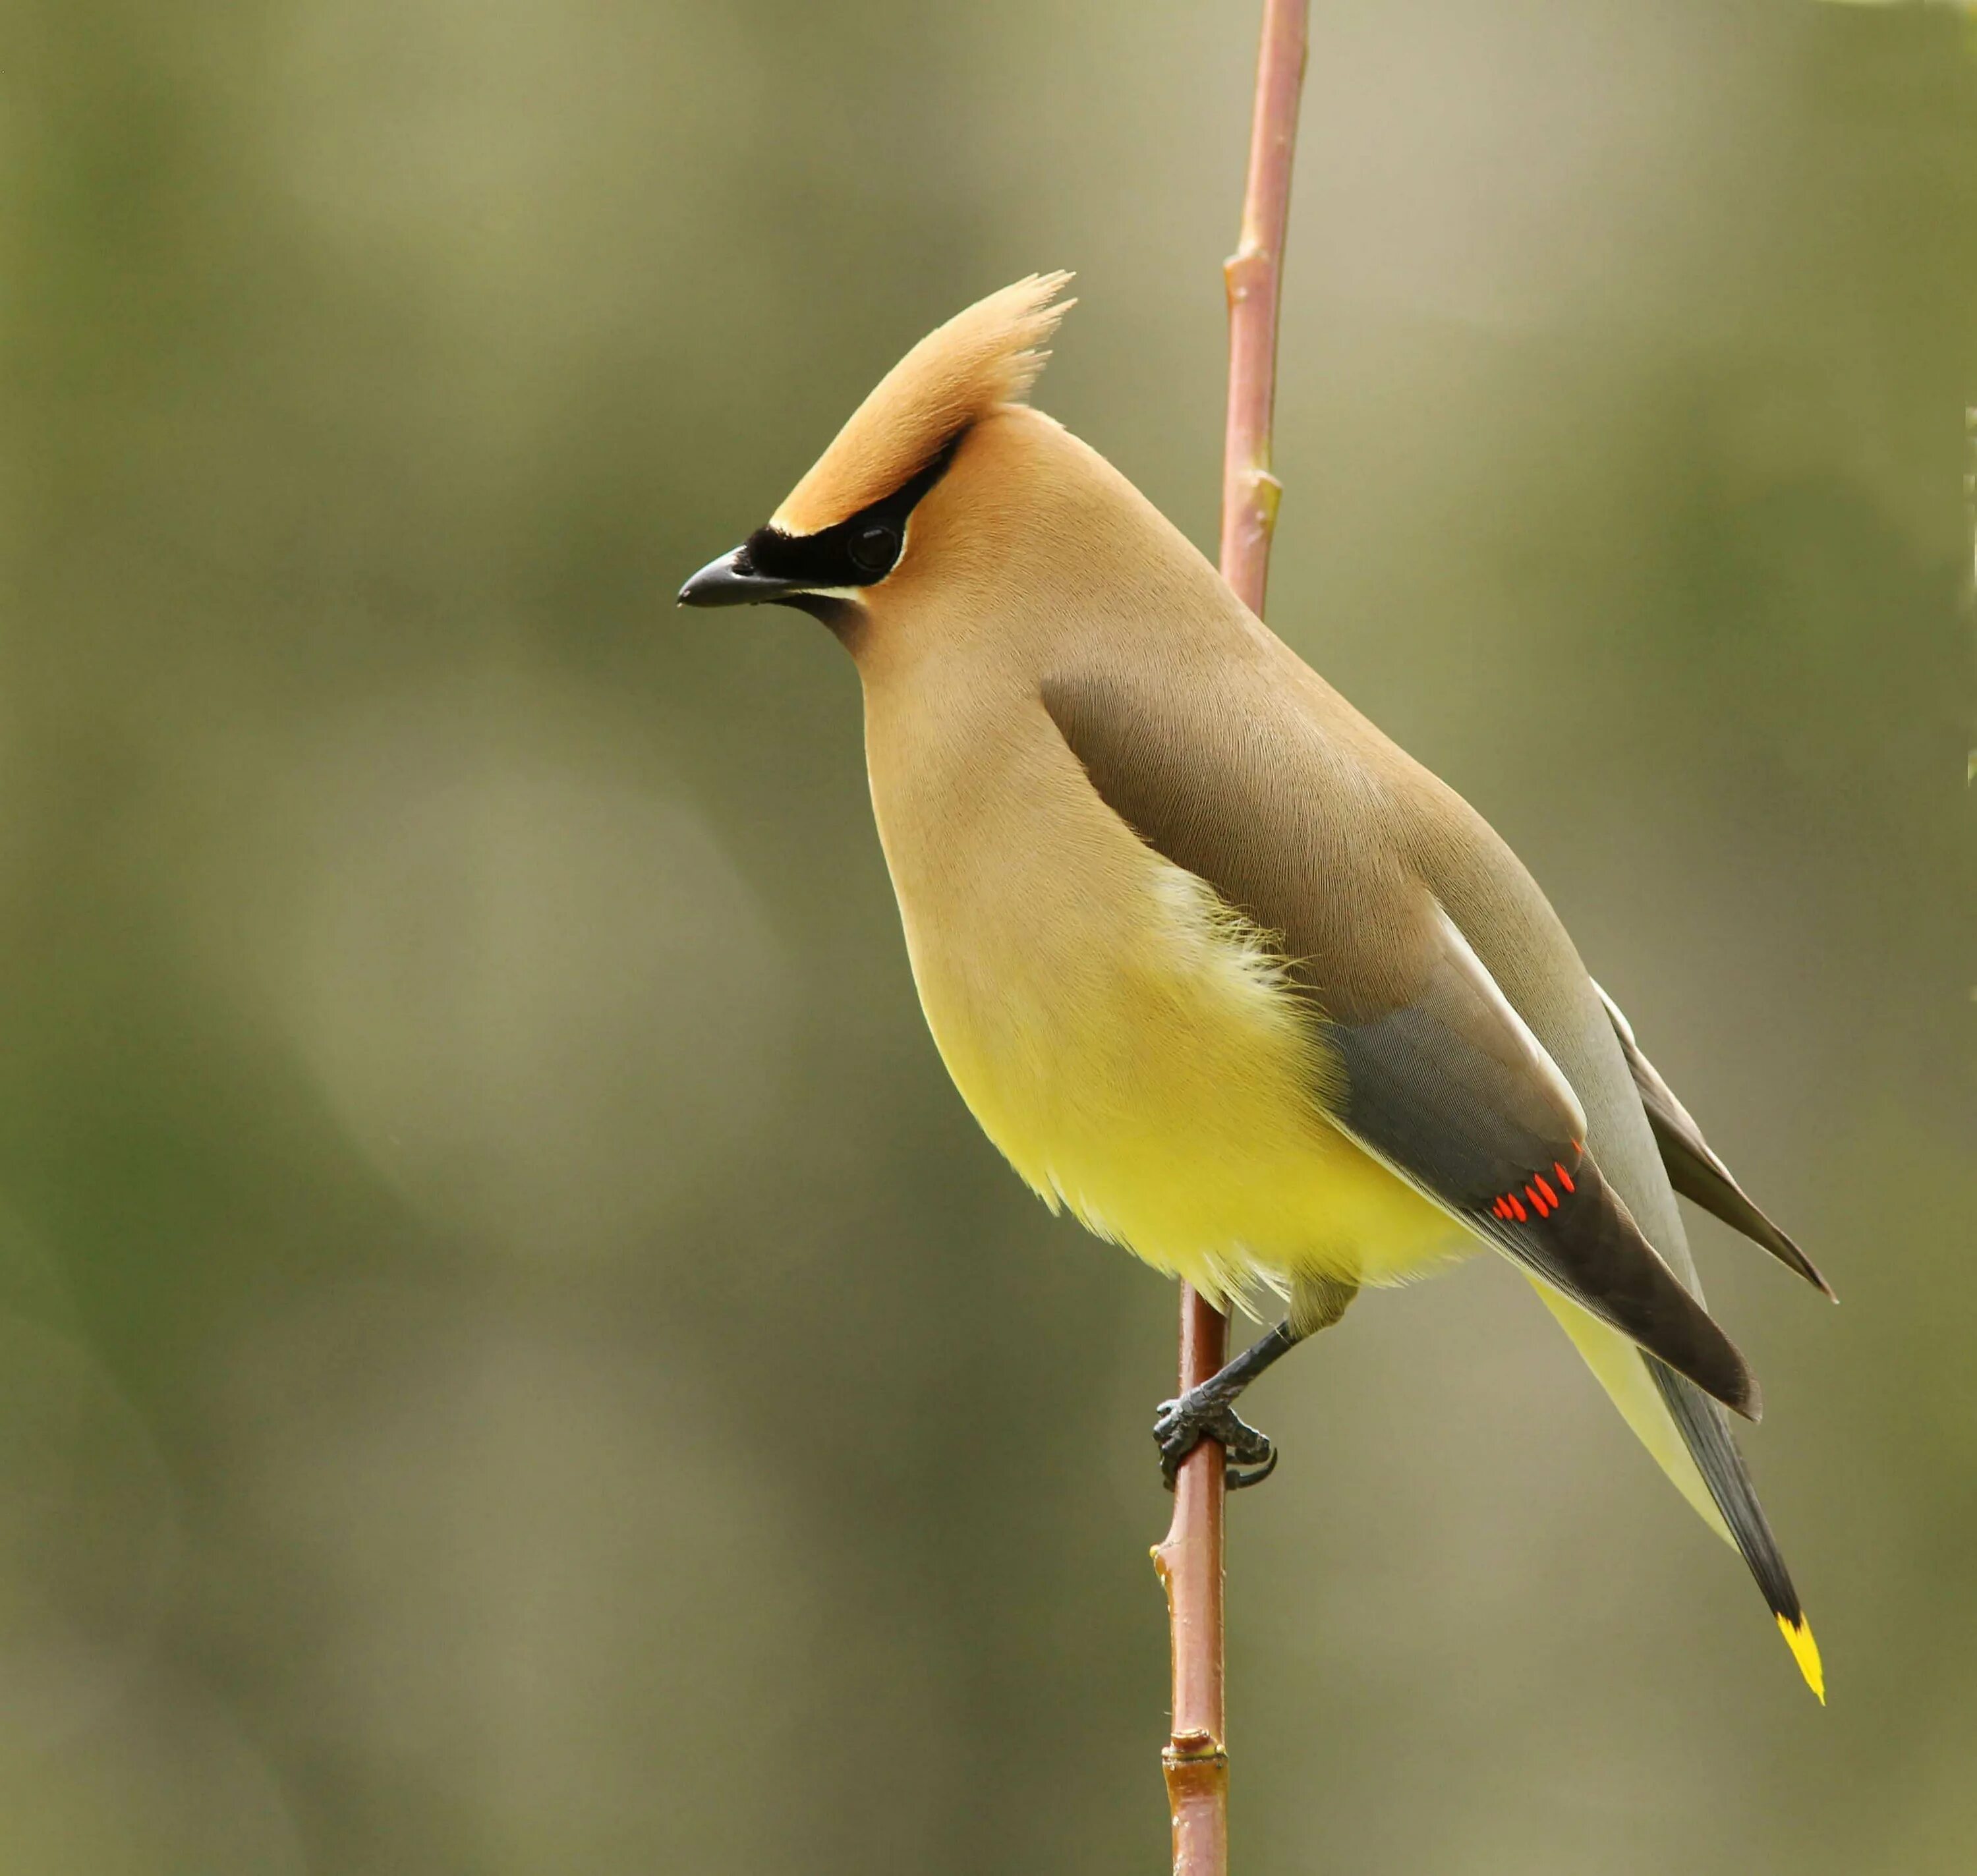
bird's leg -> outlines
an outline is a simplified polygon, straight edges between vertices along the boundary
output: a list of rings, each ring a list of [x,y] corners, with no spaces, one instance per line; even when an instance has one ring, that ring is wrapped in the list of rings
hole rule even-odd
[[[1179,1466],[1204,1437],[1220,1443],[1231,1462],[1225,1468],[1227,1488],[1233,1490],[1259,1482],[1274,1469],[1278,1456],[1269,1437],[1237,1418],[1232,1404],[1252,1380],[1305,1337],[1289,1318],[1260,1337],[1205,1382],[1160,1406],[1154,1429],[1165,1485],[1173,1490]]]
[[[1238,1489],[1262,1482],[1275,1469],[1278,1454],[1269,1437],[1237,1418],[1232,1404],[1251,1382],[1299,1342],[1338,1321],[1360,1287],[1355,1278],[1305,1273],[1295,1278],[1288,1317],[1206,1380],[1177,1399],[1162,1403],[1153,1433],[1160,1450],[1163,1482],[1173,1490],[1179,1465],[1204,1437],[1220,1443],[1231,1463],[1224,1469],[1227,1489]]]

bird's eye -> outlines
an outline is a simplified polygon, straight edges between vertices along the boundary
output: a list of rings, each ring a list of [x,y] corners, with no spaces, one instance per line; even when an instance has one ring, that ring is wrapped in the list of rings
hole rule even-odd
[[[876,576],[889,571],[899,556],[901,539],[896,528],[879,523],[860,529],[851,539],[848,551],[852,562],[862,572]]]

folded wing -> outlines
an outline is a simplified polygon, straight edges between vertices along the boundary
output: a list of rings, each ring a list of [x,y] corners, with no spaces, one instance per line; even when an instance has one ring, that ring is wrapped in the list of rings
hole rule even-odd
[[[1411,1002],[1367,1022],[1326,1024],[1322,1034],[1345,1066],[1345,1098],[1335,1119],[1342,1129],[1395,1172],[1530,1271],[1738,1413],[1755,1419],[1761,1410],[1757,1385],[1742,1356],[1655,1251],[1583,1145],[1584,1119],[1569,1087],[1451,922],[1436,908],[1430,941],[1435,952],[1425,984]]]
[[[1309,1000],[1321,1043],[1343,1074],[1312,1093],[1328,1119],[1400,1177],[1528,1271],[1734,1410],[1754,1419],[1760,1412],[1757,1385],[1741,1354],[1650,1245],[1585,1147],[1585,1116],[1565,1079],[1431,895],[1381,846],[1368,813],[1349,826],[1337,806],[1358,780],[1348,768],[1328,773],[1325,749],[1259,748],[1241,732],[1212,736],[1156,695],[1090,678],[1045,684],[1042,701],[1100,796],[1149,846],[1204,881],[1256,926],[1279,936],[1290,976]],[[1309,786],[1297,774],[1294,763],[1309,763]]]

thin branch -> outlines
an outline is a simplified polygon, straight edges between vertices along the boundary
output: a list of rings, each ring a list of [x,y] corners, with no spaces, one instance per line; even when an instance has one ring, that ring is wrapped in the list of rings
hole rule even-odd
[[[1181,1465],[1176,1482],[1174,1507],[1169,1533],[1152,1554],[1169,1601],[1173,1683],[1171,1736],[1161,1756],[1171,1815],[1173,1876],[1226,1876],[1228,1757],[1224,1742],[1224,1452],[1218,1443],[1205,1440]],[[1180,1382],[1183,1392],[1213,1376],[1226,1357],[1228,1319],[1190,1286],[1180,1286]]]
[[[1230,318],[1229,387],[1225,445],[1221,564],[1223,575],[1253,611],[1262,613],[1269,550],[1282,486],[1271,472],[1272,435],[1282,272],[1299,97],[1306,53],[1306,0],[1266,0],[1248,176],[1238,250],[1223,265]]]
[[[1230,325],[1230,356],[1220,555],[1223,573],[1239,595],[1260,615],[1281,486],[1271,472],[1271,442],[1281,275],[1299,102],[1307,49],[1307,0],[1265,0],[1247,180],[1238,250],[1224,265]],[[1205,1441],[1180,1468],[1170,1530],[1152,1555],[1169,1600],[1173,1671],[1171,1736],[1162,1756],[1172,1818],[1173,1876],[1227,1876],[1227,1766],[1224,1687],[1224,1452],[1216,1443]],[[1227,1319],[1190,1287],[1181,1286],[1179,1380],[1183,1391],[1208,1379],[1227,1359]]]

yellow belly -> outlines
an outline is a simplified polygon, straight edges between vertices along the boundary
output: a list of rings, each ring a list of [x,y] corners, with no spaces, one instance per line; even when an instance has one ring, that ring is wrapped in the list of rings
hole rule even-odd
[[[908,938],[929,1027],[956,1085],[989,1136],[1045,1201],[1220,1301],[1312,1273],[1374,1284],[1400,1282],[1478,1248],[1471,1237],[1335,1130],[1323,1116],[1328,1067],[1262,942],[1198,881],[1134,843],[1124,863],[1084,871],[1076,885],[1086,899],[1073,917],[1050,897],[1022,899],[1017,918],[976,918],[960,945],[948,925],[929,943],[909,911]]]

